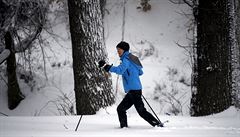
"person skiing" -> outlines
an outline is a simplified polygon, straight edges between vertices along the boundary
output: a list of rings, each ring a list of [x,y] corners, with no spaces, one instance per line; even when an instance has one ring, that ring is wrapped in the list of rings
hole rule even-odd
[[[157,126],[159,127],[163,127],[163,124],[155,118],[152,114],[148,112],[144,106],[144,104],[141,97],[142,95],[142,85],[139,76],[141,76],[143,73],[142,69],[142,65],[137,57],[133,55],[129,52],[130,47],[128,43],[124,41],[122,41],[115,47],[117,48],[117,52],[120,58],[121,62],[121,64],[117,66],[110,65],[108,64],[103,60],[99,61],[98,64],[100,68],[105,68],[103,69],[107,72],[112,72],[122,76],[122,78],[124,90],[126,94],[120,104],[118,105],[117,110],[119,120],[121,128],[128,127],[126,111],[133,105],[134,105],[139,115],[151,125],[154,127]]]

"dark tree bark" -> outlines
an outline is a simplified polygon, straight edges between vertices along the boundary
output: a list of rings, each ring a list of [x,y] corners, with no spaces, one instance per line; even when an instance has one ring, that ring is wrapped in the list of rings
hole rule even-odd
[[[236,25],[236,33],[235,31],[236,35],[236,44],[239,50],[239,54],[240,52],[240,0],[235,0],[235,9]],[[240,108],[240,91],[238,86],[238,90],[236,92],[234,99],[235,101],[234,102],[236,107]],[[240,55],[238,55],[239,60],[240,59]]]
[[[5,35],[5,41],[6,49],[8,49],[10,50],[10,54],[7,60],[7,66],[8,84],[8,106],[10,110],[11,110],[17,107],[20,102],[24,99],[24,97],[21,92],[18,83],[16,73],[16,61],[15,54],[13,48],[14,46],[12,37],[9,31]]]
[[[207,115],[220,112],[228,108],[231,104],[231,64],[230,66],[231,57],[230,55],[231,51],[229,43],[229,26],[227,6],[227,1],[217,0],[205,1],[207,0],[199,0],[197,20],[197,67],[196,72],[197,70],[196,82],[196,90],[192,93],[191,106],[191,116],[200,116]]]
[[[104,17],[105,13],[106,0],[100,0],[100,6],[102,17]]]
[[[114,99],[112,91],[112,84],[110,79],[104,75],[103,71],[97,67],[97,61],[107,58],[106,51],[103,39],[103,23],[102,16],[100,8],[100,1],[98,0],[83,1],[75,0],[68,0],[68,4],[70,25],[70,30],[72,42],[73,58],[74,83],[74,87],[76,100],[76,104],[77,114],[95,114],[101,107],[105,107],[114,103]]]
[[[236,9],[235,13],[236,11],[235,15],[236,13],[236,26],[237,24],[236,29],[236,33],[237,41],[237,45],[240,46],[240,0],[235,0],[236,4],[235,2]]]

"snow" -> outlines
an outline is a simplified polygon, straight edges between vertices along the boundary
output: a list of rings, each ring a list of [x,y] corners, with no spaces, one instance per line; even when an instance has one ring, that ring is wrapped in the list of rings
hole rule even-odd
[[[183,104],[183,115],[189,114],[189,108],[191,92],[190,87],[178,82],[181,77],[185,77],[190,84],[191,68],[188,63],[189,59],[184,50],[176,45],[175,41],[187,47],[189,42],[186,38],[190,38],[191,33],[188,32],[186,26],[189,20],[184,16],[178,13],[182,12],[191,13],[190,9],[185,5],[176,5],[167,0],[151,0],[150,2],[151,6],[151,11],[145,12],[135,9],[139,4],[137,0],[127,1],[126,7],[125,36],[124,34],[125,41],[129,42],[130,46],[130,52],[140,57],[143,67],[144,74],[141,78],[143,89],[143,93],[153,105],[154,109],[159,110],[159,113],[169,113],[169,104],[165,102],[161,102],[153,99],[155,95],[155,90],[156,84],[167,85],[168,91],[169,92],[173,90],[178,90],[178,96],[186,95],[187,96],[180,101],[188,103]],[[109,58],[109,63],[115,65],[119,65],[119,58],[115,49],[117,44],[121,41],[122,27],[122,1],[112,0],[108,1],[107,8],[111,10],[110,14],[107,13],[104,21],[105,25],[105,30],[106,42]],[[123,92],[121,80],[117,83],[117,75],[112,74],[114,91],[116,88],[116,84],[120,84],[118,91]],[[177,69],[178,73],[173,80],[168,78],[170,77],[168,73],[171,68]],[[120,99],[122,96],[120,92]]]
[[[188,63],[189,59],[184,50],[176,45],[175,42],[187,46],[192,43],[186,38],[190,38],[192,34],[186,30],[190,20],[178,12],[182,12],[191,13],[190,9],[185,5],[177,5],[173,4],[167,0],[150,0],[151,11],[145,12],[135,8],[139,5],[139,0],[129,0],[126,5],[125,40],[130,43],[132,53],[139,56],[143,65],[144,74],[141,78],[143,86],[143,94],[163,122],[169,120],[163,128],[152,127],[138,115],[134,107],[131,108],[127,111],[129,128],[120,129],[116,109],[117,106],[125,94],[122,88],[121,76],[117,82],[117,75],[112,75],[114,93],[116,96],[116,103],[112,106],[102,109],[95,115],[83,116],[77,132],[74,131],[77,125],[80,116],[62,116],[72,114],[76,112],[68,112],[68,114],[58,110],[60,106],[64,103],[62,99],[66,96],[68,105],[74,107],[74,87],[71,52],[72,52],[68,28],[63,22],[69,21],[61,16],[54,21],[55,16],[52,13],[50,17],[54,23],[53,28],[53,32],[59,36],[50,36],[45,32],[42,38],[48,40],[49,45],[43,49],[47,59],[46,60],[47,79],[43,73],[43,66],[41,60],[41,50],[33,52],[34,57],[38,59],[33,62],[35,76],[34,79],[36,84],[32,90],[29,87],[23,80],[19,79],[20,86],[25,98],[16,109],[10,111],[7,107],[7,84],[0,77],[0,137],[48,137],[53,136],[60,137],[111,136],[152,137],[156,136],[167,137],[205,136],[206,137],[240,137],[240,112],[236,108],[232,107],[221,113],[203,117],[190,117],[189,113],[191,93],[189,83],[190,85],[191,68]],[[122,27],[122,1],[116,0],[107,0],[107,7],[109,14],[105,13],[105,35],[107,49],[109,58],[108,62],[115,65],[119,65],[119,58],[116,51],[116,44],[121,41]],[[164,97],[163,94],[174,94],[175,98],[179,100],[181,111],[178,116],[174,116],[171,112],[171,106]],[[53,5],[52,10],[60,10]],[[2,77],[4,70],[0,67]],[[145,104],[148,111],[151,112],[148,106]],[[3,116],[1,113],[6,114],[10,116]],[[167,112],[171,116],[165,115]],[[162,90],[155,90],[159,88]],[[179,104],[174,105],[179,106]]]
[[[136,8],[139,4],[139,0],[131,0],[126,3],[125,41],[130,42],[130,52],[140,57],[143,68],[144,74],[141,78],[143,89],[143,93],[154,109],[160,114],[170,113],[171,105],[162,99],[158,100],[154,99],[157,94],[161,94],[161,91],[156,91],[157,84],[166,87],[163,91],[165,93],[176,91],[176,99],[184,97],[179,100],[182,104],[181,115],[189,115],[189,110],[191,93],[189,83],[190,85],[191,68],[188,62],[189,58],[184,50],[175,44],[175,41],[187,46],[190,42],[186,39],[192,34],[187,31],[186,25],[188,24],[189,19],[178,13],[183,11],[187,13],[192,11],[185,5],[175,5],[168,1],[150,0],[152,7],[150,11],[144,12]],[[62,12],[54,16],[54,10],[62,11],[53,4],[49,17],[52,23],[52,30],[49,32],[57,35],[51,35],[44,31],[41,39],[46,39],[47,46],[32,51],[31,55],[33,60],[32,64],[34,75],[34,82],[29,84],[24,83],[24,80],[19,79],[21,90],[26,97],[17,108],[11,111],[7,107],[7,87],[4,81],[0,79],[0,86],[1,90],[0,97],[0,112],[4,113],[11,116],[39,116],[62,115],[64,114],[58,111],[59,99],[67,94],[74,105],[74,86],[72,64],[72,52],[68,25],[62,23],[68,21]],[[108,0],[106,6],[109,11],[109,15],[106,12],[104,21],[105,25],[105,33],[106,47],[110,64],[119,65],[119,58],[116,51],[116,44],[121,41],[122,27],[122,16],[123,12],[122,1],[116,0]],[[124,95],[121,78],[117,81],[117,75],[113,74],[112,77],[114,93],[117,89],[116,98],[117,105]],[[45,66],[43,63],[42,51],[44,52],[45,60]],[[180,82],[182,77],[187,84]],[[0,72],[3,77],[6,70],[5,70]],[[178,72],[172,74],[171,70]],[[43,73],[46,69],[46,74]],[[8,78],[2,77],[6,80]]]
[[[0,65],[10,54],[10,50],[8,49],[4,49],[0,54]]]
[[[173,116],[160,116],[161,121],[169,120],[169,122],[165,124],[165,128],[156,127],[152,127],[135,113],[128,114],[128,120],[129,128],[119,128],[118,118],[114,109],[108,110],[108,114],[106,114],[105,110],[100,111],[97,115],[91,115],[83,116],[77,131],[75,132],[76,127],[80,116],[65,116],[31,117],[0,117],[0,137],[49,137],[53,136],[60,137],[75,137],[79,136],[84,137],[91,136],[106,137],[110,137],[114,136],[123,137],[129,136],[134,137],[184,137],[188,136],[190,137],[194,136],[207,137],[240,137],[240,113],[234,108],[232,107],[224,112],[219,114],[206,117]]]

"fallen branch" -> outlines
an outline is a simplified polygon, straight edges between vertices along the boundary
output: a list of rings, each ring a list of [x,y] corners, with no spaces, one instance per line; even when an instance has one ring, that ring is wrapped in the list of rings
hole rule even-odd
[[[1,114],[5,116],[10,116],[1,112],[0,113]]]

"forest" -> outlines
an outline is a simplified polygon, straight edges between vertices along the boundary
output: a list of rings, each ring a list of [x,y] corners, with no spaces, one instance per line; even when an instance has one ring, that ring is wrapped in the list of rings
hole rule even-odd
[[[119,1],[97,0],[24,0],[0,0],[0,89],[1,87],[0,95],[2,100],[0,110],[1,115],[9,115],[21,105],[33,103],[25,99],[30,98],[34,101],[30,93],[39,94],[38,91],[42,88],[47,87],[51,83],[53,86],[45,90],[52,94],[51,89],[58,92],[58,98],[46,101],[44,105],[31,115],[40,115],[51,104],[57,110],[53,115],[92,115],[97,113],[101,109],[114,105],[124,93],[121,90],[121,79],[99,68],[97,62],[103,60],[117,64],[115,59],[108,57],[112,57],[117,43],[123,40],[128,41],[133,48],[132,53],[138,56],[145,66],[149,56],[159,56],[163,52],[158,50],[151,40],[143,40],[133,43],[127,34],[131,27],[126,29],[125,25],[130,22],[129,15],[131,13],[127,4],[132,2],[139,3],[131,10],[136,10],[146,18],[146,22],[155,6],[150,2],[158,2],[153,0],[138,0],[134,1],[128,0]],[[178,115],[183,114],[183,107],[189,111],[187,115],[194,116],[204,116],[219,113],[233,106],[238,110],[240,106],[240,26],[240,0],[165,0],[172,5],[182,5],[187,12],[182,11],[178,14],[182,17],[186,17],[188,24],[184,24],[188,33],[187,37],[184,36],[188,44],[183,44],[174,40],[174,45],[186,53],[187,58],[190,70],[187,79],[183,73],[180,80],[168,82],[173,88],[169,88],[166,84],[156,81],[152,83],[154,90],[151,103],[157,102],[161,107],[165,103],[168,108],[161,113],[172,115]],[[111,36],[109,29],[105,22],[111,13],[111,4],[116,5],[119,14],[118,23],[119,31],[118,40],[110,44],[116,44],[109,47],[105,45]],[[51,74],[55,73],[54,70],[62,67],[67,67],[74,73],[60,79],[65,79],[65,83],[59,84],[61,88],[54,83],[59,77],[52,78]],[[169,67],[167,72],[169,77],[162,77],[162,79],[170,79],[180,73],[178,69]],[[190,90],[182,92],[173,87],[178,82]],[[66,55],[61,54],[63,61],[51,59],[49,55],[57,56],[61,52],[65,52]],[[59,33],[57,35],[53,28],[59,24],[68,31],[61,29],[56,29]],[[183,95],[188,102],[185,106],[182,99]],[[53,46],[51,44],[53,41],[58,44]],[[69,82],[73,85],[70,89],[68,83]],[[56,71],[59,74],[65,71]],[[137,46],[144,50],[138,50]],[[151,67],[149,67],[148,71],[151,72]],[[160,110],[157,106],[153,108]]]

